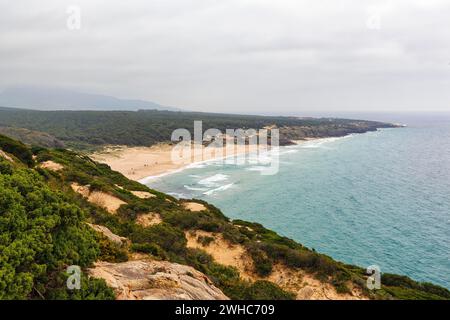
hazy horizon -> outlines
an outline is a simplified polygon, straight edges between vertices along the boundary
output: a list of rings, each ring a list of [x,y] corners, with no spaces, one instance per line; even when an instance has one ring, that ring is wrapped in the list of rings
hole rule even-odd
[[[15,1],[5,0],[0,6],[0,89],[16,86],[53,86],[89,93],[106,95],[124,99],[139,99],[193,111],[228,113],[293,115],[361,113],[450,112],[450,19],[450,2],[442,0],[423,0],[371,1],[367,0],[323,1],[305,1],[283,0],[275,2],[262,0],[198,1],[175,0],[167,1],[134,1],[113,4],[103,0],[57,1]]]

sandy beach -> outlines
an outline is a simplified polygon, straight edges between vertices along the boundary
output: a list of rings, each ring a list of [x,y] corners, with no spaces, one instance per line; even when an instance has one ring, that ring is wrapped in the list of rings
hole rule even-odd
[[[178,171],[194,163],[224,158],[258,151],[257,145],[237,145],[230,149],[225,147],[221,147],[198,149],[191,148],[191,157],[185,156],[180,156],[175,163],[172,159],[172,152],[175,145],[165,144],[160,144],[150,147],[140,147],[110,146],[99,152],[91,154],[90,157],[96,161],[107,164],[114,170],[121,173],[130,179],[138,181],[147,178],[166,174]],[[263,150],[266,148],[260,148],[259,150]]]

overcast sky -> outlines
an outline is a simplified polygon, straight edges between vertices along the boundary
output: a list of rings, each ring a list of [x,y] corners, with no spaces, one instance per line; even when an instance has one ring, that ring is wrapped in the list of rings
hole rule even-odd
[[[307,0],[130,0],[126,1],[98,0],[19,0],[0,0],[0,88],[17,85],[56,85],[93,93],[100,93],[119,97],[151,100],[162,104],[204,111],[225,112],[271,113],[319,111],[382,111],[433,110],[450,111],[450,0]],[[73,4],[81,9],[81,27],[77,30],[76,11],[67,10]]]

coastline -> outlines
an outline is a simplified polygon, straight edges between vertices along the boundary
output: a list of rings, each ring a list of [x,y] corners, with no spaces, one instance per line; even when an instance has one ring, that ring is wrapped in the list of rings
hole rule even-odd
[[[235,156],[253,154],[259,151],[258,146],[237,146],[231,154],[226,154],[226,147],[220,148],[213,148],[213,154],[203,153],[201,160],[195,160],[191,158],[179,163],[173,163],[171,156],[172,148],[175,146],[168,143],[163,143],[154,146],[144,147],[110,146],[101,151],[93,153],[89,155],[95,161],[109,165],[113,170],[121,173],[129,179],[145,184],[152,180],[168,175],[180,172],[196,165],[213,161],[222,160]],[[303,140],[292,140],[294,146],[314,141],[326,140],[333,137],[328,137],[324,138],[307,138]],[[288,148],[293,146],[280,146],[280,148]],[[263,151],[268,151],[265,147]]]
[[[129,179],[145,184],[151,180],[182,171],[191,167],[191,166],[207,162],[221,160],[234,156],[253,153],[263,149],[263,152],[267,151],[267,146],[251,145],[234,145],[233,152],[227,154],[229,151],[226,146],[197,149],[191,148],[191,155],[190,159],[181,157],[183,161],[172,162],[172,150],[175,146],[174,144],[165,142],[147,147],[143,146],[135,147],[131,147],[123,145],[114,145],[106,146],[103,150],[92,153],[88,155],[95,161],[109,165],[113,170],[121,173]],[[347,138],[356,134],[363,134],[370,131],[363,132],[352,132],[339,136],[315,137],[305,137],[300,140],[289,140],[292,145],[285,144],[278,147],[283,148],[288,148],[293,146],[307,143],[313,141],[321,141],[325,142],[331,139],[336,139]],[[380,127],[374,131],[378,131],[385,128]]]
[[[232,157],[241,155],[254,153],[259,150],[258,145],[239,145],[232,149],[231,154],[227,153],[226,147],[218,148],[212,148],[207,152],[203,152],[201,148],[198,153],[192,150],[192,156],[177,163],[172,162],[172,152],[174,145],[164,143],[149,147],[139,147],[113,146],[107,147],[102,151],[93,153],[89,155],[95,161],[109,165],[114,171],[118,171],[128,178],[144,184],[149,181],[157,178],[182,171],[191,167],[191,166],[212,161],[223,160]]]

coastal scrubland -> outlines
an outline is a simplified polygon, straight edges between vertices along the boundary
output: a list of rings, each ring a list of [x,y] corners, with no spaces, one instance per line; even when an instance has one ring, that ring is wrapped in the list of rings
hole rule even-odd
[[[420,283],[402,275],[383,274],[381,290],[368,290],[366,286],[367,275],[363,268],[339,262],[265,228],[257,223],[229,219],[219,209],[208,203],[193,199],[177,199],[133,181],[84,155],[68,150],[28,146],[0,135],[0,262],[0,299],[95,299],[134,298],[132,280],[124,284],[114,277],[114,270],[122,272],[136,266],[149,272],[148,277],[155,280],[146,292],[151,296],[157,288],[159,293],[166,288],[169,299],[169,284],[178,281],[186,286],[186,277],[191,277],[214,297],[222,297],[221,291],[227,298],[235,299],[450,299],[450,292],[445,288],[429,283]],[[81,290],[68,290],[64,284],[68,276],[65,269],[70,265],[79,265],[83,271]],[[114,210],[108,210],[93,194],[107,195],[121,201]],[[171,281],[151,278],[167,269],[173,270]],[[220,258],[213,253],[218,246],[232,252],[228,257]],[[143,223],[143,217],[152,216],[152,223]],[[181,272],[177,279],[173,279],[173,272]],[[236,263],[236,256],[242,263]],[[83,188],[73,188],[74,184]]]

